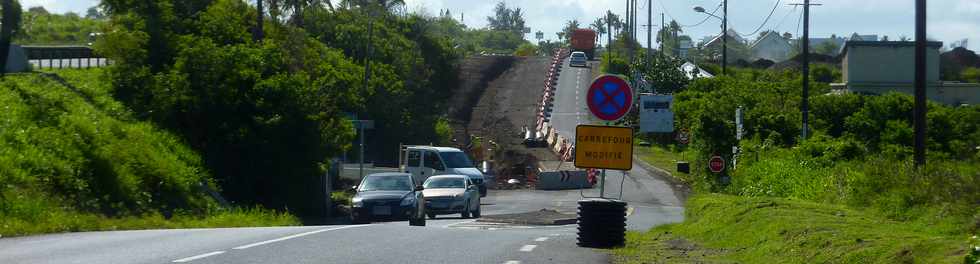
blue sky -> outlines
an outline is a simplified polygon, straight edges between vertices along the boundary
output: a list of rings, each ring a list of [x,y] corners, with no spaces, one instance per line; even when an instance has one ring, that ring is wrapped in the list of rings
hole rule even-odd
[[[914,37],[914,0],[813,0],[824,5],[813,7],[811,13],[811,37],[828,37],[832,34],[847,35],[853,33],[886,35],[894,41],[901,36]],[[528,26],[534,31],[544,31],[546,39],[554,39],[564,22],[571,19],[577,19],[585,26],[608,10],[618,13],[625,13],[626,0],[505,0],[509,6],[521,7],[525,13]],[[928,37],[942,41],[946,44],[966,38],[970,39],[970,49],[980,50],[980,0],[929,0]],[[789,32],[798,37],[801,28],[797,26],[803,10],[785,5],[789,3],[799,3],[803,0],[729,0],[729,26],[744,34],[750,33],[761,25],[776,3],[780,2],[770,20],[761,28]],[[405,0],[410,11],[421,11],[436,15],[440,9],[450,9],[454,16],[464,15],[464,22],[471,27],[486,27],[486,18],[498,0]],[[719,4],[721,0],[653,0],[654,25],[660,25],[660,12],[666,13],[668,21],[673,17],[682,25],[695,24],[703,19],[705,15],[692,12],[692,6],[699,5],[711,10]],[[28,7],[41,5],[50,11],[59,13],[71,11],[82,13],[88,8],[97,4],[99,0],[21,0],[23,6]],[[685,33],[697,39],[720,31],[720,21],[712,19],[699,26],[684,28]],[[639,0],[641,22],[646,23],[647,0]],[[645,43],[645,32],[638,37]]]

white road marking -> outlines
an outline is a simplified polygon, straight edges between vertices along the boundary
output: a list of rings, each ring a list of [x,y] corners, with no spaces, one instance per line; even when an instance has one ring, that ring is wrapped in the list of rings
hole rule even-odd
[[[254,243],[233,248],[233,249],[240,250],[262,245],[278,242],[286,240],[300,237],[319,233],[323,232],[336,230],[348,228],[368,226],[370,225],[352,225],[346,226],[333,228],[329,228],[323,229],[302,233],[265,241]]]
[[[221,254],[226,252],[224,251],[214,251],[216,252],[212,252],[185,258],[172,261],[174,263],[180,263],[187,262],[216,255]]]
[[[548,236],[559,236],[562,234],[551,234]]]
[[[457,222],[449,224],[443,226],[443,228],[447,228],[460,224],[464,224],[474,222],[477,220],[475,219],[471,219],[473,220],[469,220]]]
[[[521,253],[522,252],[530,252],[534,250],[537,246],[538,245],[525,245],[520,248]]]
[[[510,260],[506,262],[503,263],[506,264],[519,264],[522,262],[515,260]]]
[[[548,240],[550,238],[546,237],[538,237],[540,238],[536,238],[535,241],[538,242],[543,242]]]

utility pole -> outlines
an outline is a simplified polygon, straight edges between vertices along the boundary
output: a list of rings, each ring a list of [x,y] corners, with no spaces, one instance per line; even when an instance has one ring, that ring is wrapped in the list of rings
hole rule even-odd
[[[264,34],[263,30],[264,24],[263,19],[264,21],[263,0],[256,0],[257,8],[257,22],[255,30],[253,33],[253,40],[257,42],[262,40],[264,38]]]
[[[722,55],[722,74],[727,76],[727,38],[728,40],[727,33],[727,0],[723,0],[723,7],[722,30],[722,36],[721,34],[723,44]]]
[[[606,53],[605,55],[607,60],[607,72],[610,66],[611,68],[611,58],[613,49],[612,48],[613,46],[611,40],[612,42],[612,34],[613,36],[612,27],[612,23],[611,18],[612,14],[610,10],[607,10],[607,20],[606,18],[607,31],[610,34],[607,34],[607,38]]]
[[[802,124],[801,139],[804,140],[808,138],[809,100],[808,101],[809,93],[809,16],[810,6],[820,6],[823,4],[811,4],[809,0],[804,0],[804,4],[789,4],[796,6],[802,5],[804,9],[802,45],[803,60],[802,63],[802,100],[801,104],[802,120]]]
[[[648,9],[647,38],[647,42],[648,46],[647,51],[647,60],[648,66],[652,59],[652,10],[651,6],[652,0],[648,0],[647,9]]]
[[[926,52],[927,45],[926,26],[926,0],[915,0],[915,71],[914,80],[915,84],[914,93],[914,157],[915,165],[920,168],[925,165],[926,160],[925,153],[926,127]]]
[[[632,28],[632,17],[631,4],[633,0],[626,0],[627,5],[626,14],[626,25],[624,25],[624,30],[622,38],[624,39],[624,46],[627,52],[627,57],[629,57],[629,61],[633,60],[632,59],[632,49],[629,47]]]
[[[665,48],[665,42],[666,38],[662,33],[660,37],[661,38],[660,42],[661,45],[660,50],[661,56],[665,56],[665,51],[664,46]],[[664,13],[661,13],[662,22],[661,27],[661,31],[659,32],[663,32],[665,34],[666,34],[668,27],[665,21],[665,18]],[[676,40],[676,36],[674,39]]]

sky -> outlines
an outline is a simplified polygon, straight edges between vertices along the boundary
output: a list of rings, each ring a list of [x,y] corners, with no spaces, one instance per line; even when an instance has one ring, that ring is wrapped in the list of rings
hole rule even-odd
[[[893,41],[904,35],[914,39],[914,0],[812,0],[823,5],[811,7],[811,37],[849,36],[853,33],[886,35]],[[525,14],[526,23],[534,32],[543,31],[546,39],[556,40],[556,34],[567,20],[577,19],[582,26],[586,26],[609,10],[618,14],[625,14],[626,0],[503,0],[509,7],[520,7]],[[802,9],[787,5],[791,3],[802,3],[802,0],[729,0],[729,27],[744,35],[751,33],[761,26],[761,30],[773,29],[782,32],[789,32],[798,37],[802,32]],[[928,0],[928,38],[943,41],[946,46],[954,41],[970,39],[969,48],[980,52],[980,0]],[[449,9],[455,18],[463,15],[464,23],[470,27],[481,28],[487,25],[486,18],[499,0],[405,0],[409,11],[426,12],[431,15],[437,15],[440,9]],[[694,12],[691,7],[701,6],[710,11],[719,5],[722,0],[652,0],[654,32],[659,28],[661,12],[669,22],[672,18],[682,25],[693,25],[705,19],[705,15]],[[41,6],[54,13],[73,12],[83,14],[89,7],[97,5],[100,0],[21,0],[23,7]],[[701,25],[683,28],[683,33],[691,36],[696,40],[720,32],[720,20],[711,18]],[[646,25],[648,9],[647,0],[639,0],[639,22]],[[646,46],[646,30],[642,27],[638,39]],[[762,24],[774,7],[775,11],[767,23]],[[534,35],[530,33],[527,38],[533,41]]]

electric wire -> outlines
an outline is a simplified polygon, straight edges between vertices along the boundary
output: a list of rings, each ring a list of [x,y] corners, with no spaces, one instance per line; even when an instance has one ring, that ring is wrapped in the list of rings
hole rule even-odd
[[[667,16],[670,17],[672,21],[677,21],[677,19],[671,15],[667,8],[665,6],[663,2],[663,0],[658,0],[662,9]],[[696,27],[701,25],[711,18],[711,16],[707,16],[705,19],[698,23],[689,25],[680,24],[678,21],[678,23],[681,27],[682,28],[692,27]],[[717,5],[716,9],[711,12],[712,13],[709,14],[714,15],[722,6],[720,2],[719,5]]]
[[[760,32],[761,29],[764,28],[773,15],[776,9],[777,9],[781,2],[781,0],[777,0],[776,3],[769,14],[756,30],[751,33],[744,35],[740,34],[736,32],[736,34],[743,38],[748,38]]]

